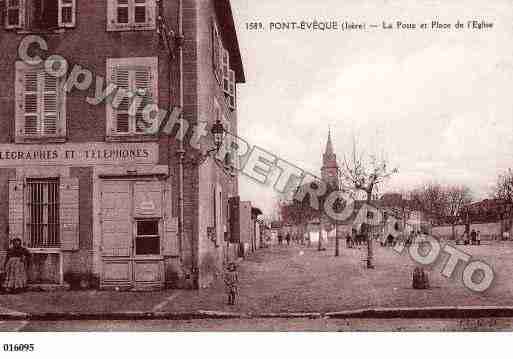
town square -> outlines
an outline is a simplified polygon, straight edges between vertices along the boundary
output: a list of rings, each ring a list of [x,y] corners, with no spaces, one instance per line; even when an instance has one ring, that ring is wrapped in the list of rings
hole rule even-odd
[[[286,332],[511,331],[513,327],[513,155],[513,110],[511,106],[513,10],[506,0],[487,5],[468,0],[469,4],[436,5],[428,1],[368,2],[309,1],[187,0],[0,0],[0,266],[0,332],[174,332],[205,331]]]

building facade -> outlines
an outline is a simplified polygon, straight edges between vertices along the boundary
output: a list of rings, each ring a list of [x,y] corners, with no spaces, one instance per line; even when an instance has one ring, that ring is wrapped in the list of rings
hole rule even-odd
[[[225,0],[6,0],[1,2],[3,21],[0,31],[2,54],[0,58],[0,172],[0,257],[4,257],[9,241],[18,236],[32,253],[30,283],[60,285],[69,277],[90,278],[102,288],[128,288],[137,289],[172,287],[198,288],[207,286],[230,255],[230,198],[238,197],[238,180],[226,161],[218,161],[205,154],[213,145],[209,130],[217,119],[230,134],[237,134],[236,85],[245,81],[230,2]],[[183,121],[169,115],[173,110],[182,113]]]

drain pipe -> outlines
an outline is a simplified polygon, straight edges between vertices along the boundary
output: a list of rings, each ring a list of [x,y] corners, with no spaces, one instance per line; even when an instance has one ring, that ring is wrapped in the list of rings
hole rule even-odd
[[[183,259],[184,223],[184,159],[185,155],[184,142],[183,107],[184,109],[184,73],[183,48],[184,44],[183,25],[183,0],[178,0],[178,28],[177,41],[178,51],[179,73],[179,106],[181,110],[180,117],[180,128],[179,126],[180,136],[178,154],[178,166],[179,188],[179,193],[178,197],[179,207],[178,232],[178,240],[180,259],[181,263]],[[194,272],[194,263],[192,267]],[[190,248],[194,248],[192,244]],[[192,253],[192,254],[194,258],[194,253]]]
[[[181,122],[183,119],[183,76],[183,47],[184,43],[183,28],[183,0],[179,0],[177,17],[178,27],[178,34],[172,31],[167,25],[165,21],[165,12],[163,0],[158,1],[159,9],[159,17],[163,24],[161,31],[165,33],[161,35],[165,38],[166,46],[168,53],[168,77],[170,85],[169,98],[169,113],[173,113],[173,91],[171,91],[171,85],[174,79],[172,69],[175,58],[175,50],[178,49],[178,58],[179,84],[178,93],[179,101],[178,105],[180,110],[179,121],[180,140],[178,141],[179,147],[177,152],[178,162],[178,185],[179,183],[178,196],[179,209],[178,218],[178,250],[180,265],[183,261],[183,232],[184,204],[183,198],[184,188],[183,182],[184,174],[184,159],[185,151],[183,141],[183,127]],[[172,137],[170,133],[167,138],[167,146],[168,166],[169,172],[171,175],[172,164]]]

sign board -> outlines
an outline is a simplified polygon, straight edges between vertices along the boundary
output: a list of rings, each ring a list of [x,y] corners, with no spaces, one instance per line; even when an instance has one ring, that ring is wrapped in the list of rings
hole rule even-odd
[[[158,161],[158,143],[117,143],[91,142],[89,143],[77,143],[33,145],[7,144],[0,145],[0,167],[47,165],[61,166],[70,165],[123,165],[156,164]]]

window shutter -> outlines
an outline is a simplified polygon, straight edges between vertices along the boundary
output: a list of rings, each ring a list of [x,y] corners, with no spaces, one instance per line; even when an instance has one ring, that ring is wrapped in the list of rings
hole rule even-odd
[[[216,241],[216,245],[222,243],[224,235],[223,217],[222,212],[222,187],[218,184],[215,185],[216,205],[216,236],[217,234]]]
[[[130,118],[129,114],[130,104],[130,100],[125,96],[117,107],[118,108],[113,108],[109,105],[112,109],[112,123],[113,132],[120,134],[126,133],[130,133]],[[122,89],[128,92],[131,91],[130,70],[125,66],[115,65],[112,70],[112,83],[117,84],[118,90]]]
[[[133,1],[133,20],[134,28],[139,29],[151,30],[156,28],[156,0],[130,0]]]
[[[164,212],[165,210],[164,219],[164,237],[162,241],[162,254],[165,256],[178,256],[178,218],[172,216],[172,196],[171,183],[167,183],[164,195]]]
[[[16,84],[16,136],[24,136],[22,135],[34,136],[38,135],[39,131],[40,108],[39,104],[40,94],[40,69],[24,65],[17,63],[16,70],[16,75],[17,79]]]
[[[107,63],[108,71],[107,75],[112,83],[116,85],[118,89],[122,89],[126,91],[128,95],[134,94],[130,99],[126,95],[115,109],[111,104],[107,104],[107,117],[109,120],[107,124],[107,130],[110,135],[125,135],[139,133],[143,133],[151,124],[142,123],[144,119],[143,115],[146,105],[158,102],[158,58],[124,58],[122,59],[108,59]]]
[[[240,197],[235,197],[229,198],[230,216],[231,221],[230,226],[230,243],[240,243]]]
[[[222,59],[222,63],[223,83],[223,90],[225,94],[229,94],[230,84],[230,72],[229,57],[229,53],[226,49],[222,49],[223,54]]]
[[[41,92],[42,94],[42,110],[41,133],[43,135],[55,135],[58,133],[59,111],[60,104],[58,99],[59,95],[58,82],[57,78],[46,73],[39,73],[42,80]]]
[[[18,62],[16,65],[16,84],[15,89],[16,95],[16,138],[19,139],[24,136],[50,136],[63,135],[65,132],[65,97],[62,90],[59,85],[59,79],[46,73],[42,68],[31,66]]]
[[[214,73],[219,83],[220,81],[220,84],[222,80],[221,67],[220,61],[222,53],[221,55],[220,39],[218,30],[217,26],[215,22],[213,22],[212,29],[212,47],[213,63],[213,67]]]
[[[8,215],[9,231],[9,239],[18,238],[22,239],[24,245],[26,245],[24,235],[24,180],[16,180],[12,179],[14,180],[9,180],[9,211]]]
[[[140,66],[136,67],[135,72],[135,91],[142,99],[138,107],[135,112],[135,132],[143,132],[147,127],[152,125],[144,122],[143,112],[145,107],[150,104],[155,103],[155,94],[157,90],[155,85],[157,81],[154,81],[154,77],[156,74],[156,70],[154,73],[152,66]]]
[[[61,244],[61,249],[65,251],[74,251],[79,249],[79,178],[62,178],[60,185],[60,222]]]
[[[130,4],[130,0],[107,0],[107,31],[126,30],[130,29],[131,26],[130,21],[131,17]]]
[[[75,27],[76,23],[76,0],[59,0],[59,6],[58,21],[59,27]]]
[[[236,80],[235,73],[234,71],[230,69],[229,72],[229,80],[228,78],[229,84],[229,89],[228,93],[229,97],[229,107],[232,111],[236,109]]]
[[[5,0],[5,12],[4,10],[5,18],[5,29],[17,29],[25,27],[25,0]]]
[[[216,195],[216,186],[215,184],[211,184],[210,193],[211,196],[210,201],[211,209],[210,226],[215,228],[217,224],[216,220],[217,216],[217,212]]]
[[[156,29],[156,0],[108,0],[107,13],[108,18],[107,23],[107,31],[124,31],[133,29],[134,30],[151,30]]]

